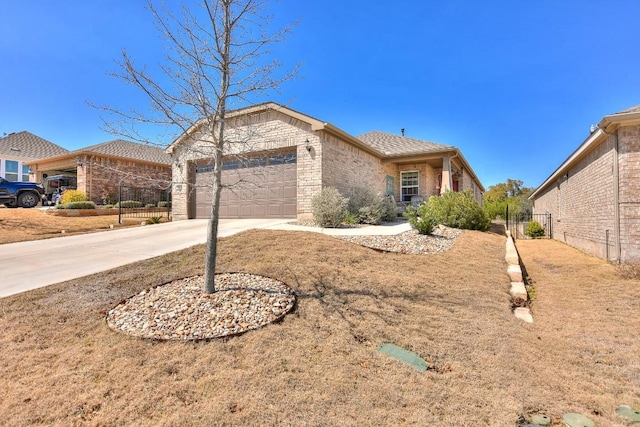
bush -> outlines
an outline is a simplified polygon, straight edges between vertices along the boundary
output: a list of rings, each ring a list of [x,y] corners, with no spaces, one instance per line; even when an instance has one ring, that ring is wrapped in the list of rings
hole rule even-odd
[[[347,208],[348,204],[348,199],[341,194],[336,188],[330,187],[324,188],[312,198],[312,211],[315,223],[322,227],[336,228],[340,226],[347,216],[348,212]]]
[[[530,220],[526,228],[525,233],[528,236],[533,238],[545,236],[545,230],[540,223],[534,220]]]
[[[64,205],[74,202],[84,202],[89,200],[86,195],[83,191],[77,190],[73,190],[69,189],[63,192],[62,197],[60,203]]]
[[[169,201],[159,201],[157,205],[158,208],[164,208],[171,207],[171,202]]]
[[[96,204],[92,201],[77,201],[75,202],[65,203],[58,206],[58,209],[96,209]]]
[[[421,234],[431,234],[434,228],[437,224],[436,220],[430,212],[428,203],[423,203],[416,210],[413,206],[409,205],[403,215],[408,218],[409,224]]]
[[[356,216],[359,223],[376,225],[386,221],[390,221],[394,219],[396,215],[396,208],[389,198],[381,196],[369,188],[363,187],[355,189],[349,198],[349,206],[348,204],[349,213]]]
[[[142,203],[140,201],[130,200],[126,200],[115,204],[114,207],[117,208],[121,207],[124,208],[138,208],[142,207]]]
[[[155,208],[156,206],[155,204],[151,203],[147,203],[145,206],[145,208]]]
[[[421,222],[428,222],[420,225],[423,229],[427,230],[432,222],[433,226],[440,224],[454,228],[486,231],[492,223],[478,202],[474,199],[473,195],[470,191],[458,192],[449,191],[440,196],[431,196],[428,201],[417,209],[408,209],[404,216],[408,217],[411,225],[420,231],[417,226],[419,217]]]

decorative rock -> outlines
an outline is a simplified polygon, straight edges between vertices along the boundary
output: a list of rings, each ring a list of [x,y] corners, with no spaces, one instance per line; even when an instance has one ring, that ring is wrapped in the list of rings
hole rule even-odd
[[[383,343],[378,349],[379,352],[386,354],[402,362],[407,364],[413,368],[421,372],[425,371],[429,368],[425,361],[417,354],[391,343]]]
[[[530,308],[524,307],[518,307],[514,309],[514,313],[515,317],[528,323],[533,323],[533,318],[529,309]]]
[[[551,424],[551,419],[549,416],[542,414],[536,414],[532,416],[531,421],[534,424],[541,426],[547,426]]]
[[[507,269],[507,273],[512,283],[513,282],[523,282],[523,276],[521,268],[519,265],[509,265]]]
[[[563,420],[567,427],[596,427],[593,421],[585,416],[577,413],[567,413],[563,415]]]
[[[621,405],[623,406],[619,406],[616,410],[616,413],[620,416],[632,422],[636,423],[640,423],[640,410],[635,410],[625,405]]]
[[[242,273],[227,273],[216,275],[217,292],[210,294],[202,294],[204,278],[200,276],[189,277],[147,290],[130,298],[108,312],[106,320],[109,327],[137,337],[156,339],[171,339],[184,340],[207,339],[239,334],[265,325],[279,319],[291,310],[295,303],[295,294],[287,285],[277,280],[261,276]]]
[[[428,254],[442,252],[450,250],[458,236],[462,235],[462,230],[442,226],[438,231],[439,235],[421,235],[416,230],[412,230],[396,235],[385,236],[379,235],[368,236],[364,235],[348,236],[333,236],[336,238],[381,251],[408,254]]]
[[[528,299],[528,295],[525,286],[523,282],[511,282],[511,286],[510,293],[511,295],[514,300],[521,300],[525,301]]]

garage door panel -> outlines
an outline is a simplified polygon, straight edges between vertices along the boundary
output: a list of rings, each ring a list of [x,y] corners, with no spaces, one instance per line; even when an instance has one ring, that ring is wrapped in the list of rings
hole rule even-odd
[[[221,195],[220,218],[296,217],[297,212],[297,165],[295,161],[295,153],[288,153],[293,155],[293,163],[274,164],[262,167],[254,167],[223,170],[222,175],[223,185],[232,186],[233,190],[228,188],[223,188]],[[211,197],[210,192],[210,184],[209,188],[198,189],[194,194],[197,218],[208,218],[210,213]],[[196,187],[212,183],[213,172],[200,172],[196,171]]]

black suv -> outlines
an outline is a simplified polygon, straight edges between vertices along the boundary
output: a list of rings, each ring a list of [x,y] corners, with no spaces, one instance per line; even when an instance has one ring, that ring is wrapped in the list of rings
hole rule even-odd
[[[42,199],[45,190],[41,184],[29,182],[10,182],[3,178],[0,178],[0,203],[10,208],[20,207],[29,208],[35,207]]]

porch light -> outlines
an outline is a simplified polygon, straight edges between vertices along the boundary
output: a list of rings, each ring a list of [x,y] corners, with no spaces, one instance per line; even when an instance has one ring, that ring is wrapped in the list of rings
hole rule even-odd
[[[77,166],[82,167],[83,167],[84,163],[84,160],[80,158],[75,159],[77,160]]]
[[[310,142],[307,137],[307,139],[305,141],[305,146],[306,150],[310,153],[312,148],[310,144]]]

